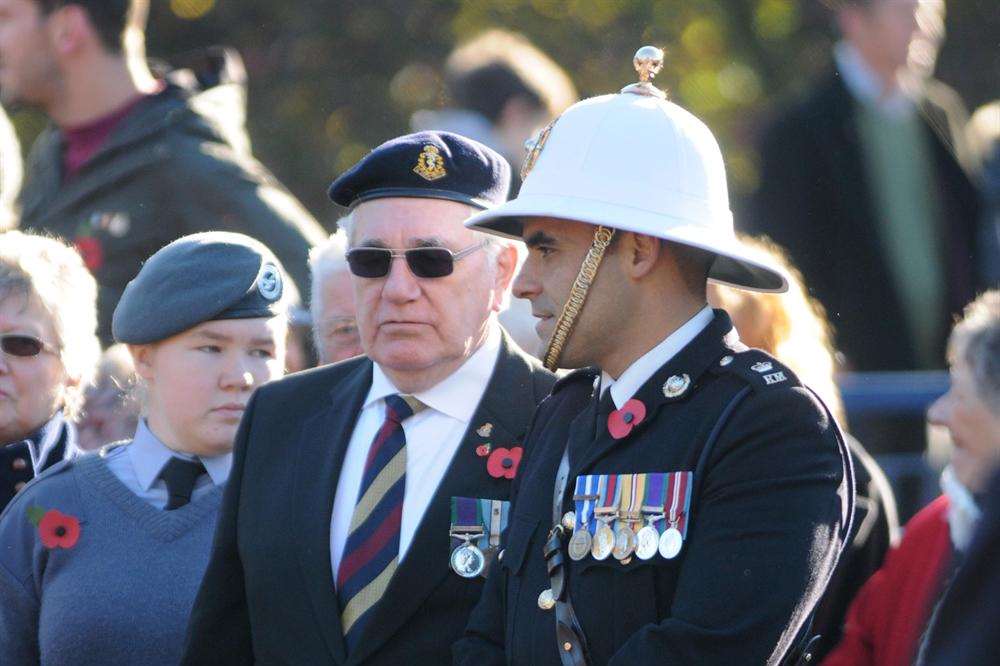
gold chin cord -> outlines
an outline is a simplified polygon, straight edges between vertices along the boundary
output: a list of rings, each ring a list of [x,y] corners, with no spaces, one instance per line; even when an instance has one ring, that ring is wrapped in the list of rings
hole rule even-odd
[[[554,372],[557,368],[565,345],[581,312],[591,286],[614,234],[616,230],[599,225],[594,234],[594,238],[558,320],[554,331],[549,341],[544,357],[544,366]]]

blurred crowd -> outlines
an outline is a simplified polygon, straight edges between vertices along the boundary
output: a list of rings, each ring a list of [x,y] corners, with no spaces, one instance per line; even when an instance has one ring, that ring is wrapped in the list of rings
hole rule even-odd
[[[1000,456],[1000,99],[968,115],[957,93],[933,76],[935,57],[944,37],[945,0],[843,0],[829,8],[841,38],[830,55],[829,76],[774,117],[760,136],[761,184],[737,230],[764,262],[782,266],[793,279],[787,294],[753,293],[711,284],[707,302],[729,313],[743,341],[780,359],[824,401],[848,436],[857,496],[854,532],[814,618],[815,658],[826,664],[936,664],[932,626],[957,627],[969,606],[950,603],[946,590],[975,592],[961,577],[964,566],[997,580],[996,562],[967,557],[984,520],[1000,521],[988,504],[990,480]],[[51,121],[24,161],[9,118],[0,118],[0,508],[49,467],[139,436],[159,389],[141,344],[114,334],[113,316],[129,285],[153,253],[182,237],[211,230],[244,234],[266,246],[286,272],[280,338],[271,342],[284,368],[255,374],[251,384],[364,355],[347,255],[351,240],[343,228],[330,235],[251,153],[245,127],[246,72],[234,50],[215,47],[167,72],[149,68],[144,49],[146,3],[43,0],[0,0],[0,98],[6,108],[32,107]],[[410,131],[441,130],[465,135],[493,148],[514,166],[513,198],[525,142],[578,100],[571,75],[519,34],[493,29],[457,46],[444,65],[450,105],[414,113]],[[837,386],[843,372],[908,372],[950,369],[950,389],[930,405],[925,419],[869,421],[855,429]],[[872,452],[923,451],[927,425],[948,430],[952,447],[944,464],[926,473],[940,476],[940,488],[931,504],[897,509],[895,490]],[[545,350],[527,300],[511,296],[499,322],[522,349],[538,357]],[[214,277],[171,276],[182,291]],[[179,308],[166,297],[159,309]]]

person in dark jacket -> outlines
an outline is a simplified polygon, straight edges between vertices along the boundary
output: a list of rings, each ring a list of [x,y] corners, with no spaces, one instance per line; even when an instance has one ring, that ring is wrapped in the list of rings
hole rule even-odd
[[[61,241],[14,230],[0,233],[0,511],[35,477],[56,464],[79,454],[76,422],[79,417],[86,389],[92,382],[100,353],[96,332],[96,285],[77,252]]]
[[[849,368],[860,371],[907,370],[943,367],[945,341],[952,318],[972,298],[979,282],[975,253],[980,200],[970,174],[972,167],[963,133],[967,115],[957,93],[927,74],[943,32],[943,3],[908,0],[845,0],[838,2],[836,16],[843,38],[834,51],[835,66],[803,102],[784,110],[764,134],[760,148],[761,176],[744,231],[767,235],[788,250],[813,293],[825,307],[836,332],[836,347],[845,354]],[[908,56],[912,51],[931,58],[920,63]]]
[[[20,150],[20,145],[14,128],[4,109],[0,106],[0,232],[13,228],[16,224],[16,217],[15,202],[20,190],[23,168]]]
[[[6,29],[0,33],[0,88],[5,102],[39,107],[53,122],[32,147],[20,200],[22,228],[53,233],[76,243],[99,284],[99,333],[105,345],[110,342],[110,316],[127,282],[135,276],[143,260],[181,235],[212,229],[243,232],[266,244],[281,259],[303,295],[308,293],[307,250],[324,237],[317,223],[251,154],[243,123],[245,112],[244,70],[235,53],[222,50],[209,52],[194,69],[176,71],[157,79],[146,66],[143,39],[149,0],[27,0],[0,0],[0,7],[8,16]]]
[[[467,220],[467,227],[524,239],[530,251],[514,288],[531,301],[541,335],[549,340],[544,359],[548,367],[583,368],[560,380],[534,417],[502,555],[454,653],[456,665],[511,664],[776,664],[793,652],[837,561],[852,515],[853,481],[845,443],[827,408],[777,359],[741,344],[727,313],[706,306],[706,279],[769,292],[787,288],[784,272],[755,259],[734,237],[721,152],[710,130],[691,114],[667,100],[648,80],[662,64],[661,50],[644,46],[634,58],[642,80],[619,93],[585,100],[570,108],[538,137],[522,171],[527,174],[517,199]]]

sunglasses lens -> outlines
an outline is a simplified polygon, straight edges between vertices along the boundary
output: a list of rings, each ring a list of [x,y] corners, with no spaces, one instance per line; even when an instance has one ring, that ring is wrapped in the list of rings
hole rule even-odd
[[[346,256],[351,272],[358,277],[373,278],[383,277],[388,274],[392,254],[387,250],[376,248],[355,248],[347,252]]]
[[[28,336],[9,335],[5,336],[0,336],[0,347],[6,353],[14,356],[25,357],[31,357],[39,354],[43,347],[42,343],[38,340]]]
[[[439,248],[417,248],[406,251],[407,263],[415,276],[425,278],[435,278],[444,277],[451,274],[454,268],[453,255],[447,249]]]

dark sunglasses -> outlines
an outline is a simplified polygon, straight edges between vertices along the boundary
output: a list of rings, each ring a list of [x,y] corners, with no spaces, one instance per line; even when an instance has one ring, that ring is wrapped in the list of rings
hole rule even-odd
[[[36,356],[44,350],[50,351],[54,351],[52,346],[32,336],[17,334],[0,335],[0,350],[9,355],[20,357],[29,357]]]
[[[405,257],[409,270],[418,278],[438,278],[450,275],[454,269],[454,263],[475,251],[484,247],[485,243],[479,243],[455,252],[443,247],[423,247],[400,250],[370,247],[360,247],[349,250],[346,256],[351,272],[358,277],[371,278],[385,277],[389,273],[392,260],[398,257]]]

